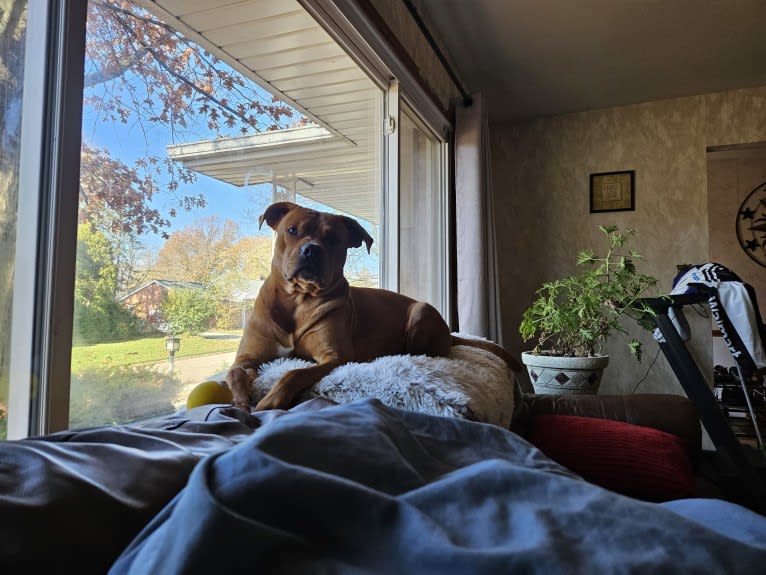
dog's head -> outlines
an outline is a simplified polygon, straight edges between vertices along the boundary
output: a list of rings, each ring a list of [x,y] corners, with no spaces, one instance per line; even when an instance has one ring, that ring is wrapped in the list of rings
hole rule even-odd
[[[369,254],[373,239],[356,220],[349,217],[308,209],[289,202],[279,202],[269,206],[259,220],[259,227],[264,222],[277,232],[273,262],[273,273],[278,271],[281,277],[292,290],[313,295],[317,295],[333,287],[342,276],[348,248],[358,247],[365,243]]]

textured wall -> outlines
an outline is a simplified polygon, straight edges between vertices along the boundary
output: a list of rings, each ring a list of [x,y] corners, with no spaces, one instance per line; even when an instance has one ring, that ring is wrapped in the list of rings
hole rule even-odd
[[[574,259],[578,249],[600,245],[599,223],[635,228],[639,236],[633,244],[648,260],[641,269],[656,276],[664,290],[670,290],[677,264],[705,261],[709,258],[706,147],[766,141],[766,87],[762,87],[533,120],[522,124],[492,126],[492,155],[501,289],[504,344],[517,354],[528,346],[520,341],[517,329],[523,310],[529,305],[539,284],[575,270]],[[636,211],[589,214],[589,173],[618,170],[636,170]],[[644,376],[658,348],[648,333],[634,331],[646,344],[646,359],[639,365],[627,355],[623,338],[609,342],[606,351],[613,357],[602,384],[602,393],[630,392]],[[710,320],[688,313],[694,331],[692,351],[701,366],[713,368]],[[682,392],[661,353],[656,365],[639,387],[638,392]]]

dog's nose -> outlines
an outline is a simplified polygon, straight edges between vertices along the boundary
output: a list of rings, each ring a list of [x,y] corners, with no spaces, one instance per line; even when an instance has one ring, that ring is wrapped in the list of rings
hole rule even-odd
[[[316,257],[319,253],[321,249],[317,244],[311,243],[307,243],[302,245],[300,249],[300,254],[305,258],[309,258]]]

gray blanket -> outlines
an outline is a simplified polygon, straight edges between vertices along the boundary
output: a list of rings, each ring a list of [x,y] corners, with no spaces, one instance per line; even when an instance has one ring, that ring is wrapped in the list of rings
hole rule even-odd
[[[204,457],[230,449],[276,418],[292,414],[288,412],[271,411],[247,415],[231,406],[206,406],[178,413],[145,426],[107,426],[61,432],[19,441],[0,441],[0,574],[56,572],[103,575],[131,539],[183,488],[196,464]],[[298,413],[333,405],[326,400],[313,400],[290,411]]]
[[[60,433],[28,440],[0,442],[0,573],[63,572],[133,574],[256,572],[275,573],[760,573],[766,563],[766,519],[730,503],[711,500],[683,500],[661,505],[639,502],[590,485],[553,462],[516,435],[494,426],[391,409],[372,399],[338,407],[317,398],[286,412],[243,413],[228,406],[198,408],[155,423],[150,427],[107,427]]]
[[[185,489],[137,537],[112,568],[111,574],[243,572],[252,570],[269,573],[493,573],[758,573],[766,566],[766,519],[733,504],[693,499],[670,506],[641,502],[590,485],[550,460],[518,436],[493,426],[393,409],[371,399],[351,404],[280,418],[235,447],[205,459],[194,470]]]

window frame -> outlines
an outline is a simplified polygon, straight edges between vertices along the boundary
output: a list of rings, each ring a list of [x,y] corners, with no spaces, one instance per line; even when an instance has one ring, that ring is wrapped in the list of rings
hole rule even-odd
[[[450,324],[451,294],[450,286],[451,266],[450,250],[452,233],[451,228],[452,219],[449,204],[450,181],[449,176],[449,142],[440,137],[417,111],[410,104],[405,97],[399,103],[399,120],[396,125],[401,125],[401,119],[404,115],[408,115],[408,120],[415,125],[418,129],[438,142],[435,152],[439,155],[438,162],[440,195],[438,208],[439,212],[438,217],[440,227],[444,233],[440,237],[439,253],[442,258],[442,274],[444,281],[440,287],[440,292],[438,296],[438,309],[449,325]],[[397,147],[397,152],[401,152],[401,135]],[[401,233],[400,225],[397,223],[397,230]],[[400,195],[399,189],[396,196]]]
[[[35,264],[16,268],[13,302],[11,380],[9,406],[9,439],[68,429],[73,306],[76,263],[77,221],[87,0],[71,0],[67,2],[30,2],[36,11],[28,29],[29,64],[45,74],[29,74],[30,92],[25,88],[23,143],[24,178],[20,190],[16,261],[29,261],[31,251]],[[386,93],[385,119],[392,118],[392,130],[384,144],[382,236],[385,249],[381,264],[382,287],[398,290],[399,154],[399,109],[401,100],[442,143],[443,217],[447,217],[443,314],[449,323],[452,277],[451,254],[452,215],[449,192],[451,188],[450,137],[453,126],[401,56],[401,47],[394,47],[372,20],[368,8],[352,0],[298,0]]]

